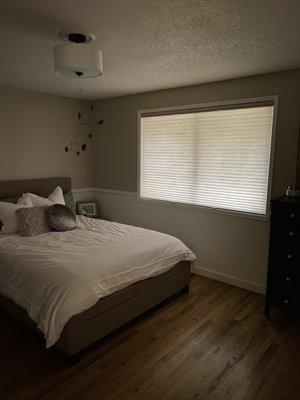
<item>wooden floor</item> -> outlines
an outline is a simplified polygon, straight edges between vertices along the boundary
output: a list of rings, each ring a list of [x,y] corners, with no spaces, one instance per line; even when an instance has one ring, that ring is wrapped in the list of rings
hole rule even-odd
[[[172,300],[145,317],[130,324],[85,351],[81,363],[71,368],[66,364],[64,356],[54,349],[44,351],[42,340],[21,324],[4,312],[0,311],[0,399],[74,400],[99,399],[181,400],[224,399],[287,400],[300,400],[300,323],[297,317],[274,311],[271,322],[267,322],[263,316],[264,297],[245,290],[202,277],[193,276],[190,294]]]

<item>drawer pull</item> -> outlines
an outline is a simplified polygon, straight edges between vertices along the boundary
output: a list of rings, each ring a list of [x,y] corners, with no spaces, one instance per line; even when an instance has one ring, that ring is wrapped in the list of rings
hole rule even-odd
[[[287,277],[285,278],[286,282],[290,282],[291,281],[290,277]]]
[[[284,304],[289,304],[289,303],[288,299],[284,299]]]
[[[289,236],[294,236],[294,232],[292,231],[290,231],[289,234]]]
[[[288,254],[287,257],[288,259],[292,259],[292,255],[290,254]]]
[[[290,216],[291,218],[295,218],[296,217],[295,213],[291,213]]]

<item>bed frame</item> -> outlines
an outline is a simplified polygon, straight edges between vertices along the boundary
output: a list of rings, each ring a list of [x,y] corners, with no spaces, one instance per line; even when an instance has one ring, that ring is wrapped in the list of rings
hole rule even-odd
[[[99,300],[97,304],[82,313],[71,318],[66,325],[60,338],[56,345],[59,349],[67,355],[71,363],[80,361],[79,352],[82,350],[115,330],[173,295],[177,293],[188,293],[191,273],[191,262],[180,262],[163,274],[137,282],[104,298]],[[56,186],[61,186],[65,194],[71,191],[71,178],[61,178],[52,178],[16,181],[8,181],[0,182],[0,200],[19,196],[24,192],[33,192],[39,195],[47,197]],[[41,334],[36,325],[28,316],[27,312],[21,307],[15,304],[12,300],[0,295],[0,306],[14,316],[36,331]]]

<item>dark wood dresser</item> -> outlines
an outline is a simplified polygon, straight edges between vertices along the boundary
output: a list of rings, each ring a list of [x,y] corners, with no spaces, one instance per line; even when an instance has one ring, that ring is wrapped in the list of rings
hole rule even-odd
[[[291,198],[283,196],[272,201],[271,210],[271,226],[269,250],[268,273],[265,313],[266,317],[270,318],[270,307],[277,307],[283,309],[296,309],[300,310],[300,198]]]

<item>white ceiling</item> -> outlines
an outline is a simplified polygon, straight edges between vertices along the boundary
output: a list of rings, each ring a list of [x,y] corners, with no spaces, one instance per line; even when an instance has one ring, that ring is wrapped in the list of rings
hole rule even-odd
[[[85,98],[95,99],[174,87],[183,86],[293,68],[300,66],[300,0],[64,0],[0,0],[0,85],[74,97],[79,97],[81,87]],[[60,30],[73,29],[90,31],[97,36],[97,45],[103,52],[103,76],[95,79],[83,80],[62,77],[55,74],[53,68],[53,47],[61,42],[58,36]]]

